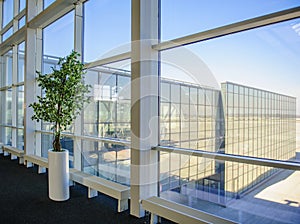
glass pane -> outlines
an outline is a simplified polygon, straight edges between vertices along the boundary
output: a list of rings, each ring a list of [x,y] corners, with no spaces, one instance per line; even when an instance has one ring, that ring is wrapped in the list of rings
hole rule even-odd
[[[26,20],[26,16],[24,16],[18,21],[18,25],[19,29],[22,28],[25,24]]]
[[[4,0],[3,3],[3,27],[5,27],[13,18],[13,2],[15,1],[11,0]]]
[[[74,45],[74,13],[72,10],[71,12],[65,15],[61,18],[50,25],[43,30],[43,46],[44,56],[59,57],[63,57],[71,53],[72,50]],[[64,37],[59,39],[59,41],[57,41],[57,36]]]
[[[13,33],[13,27],[12,27],[6,31],[2,36],[2,41],[4,41],[8,39]]]
[[[192,156],[184,156],[173,153],[160,152],[160,165],[162,169],[160,171],[160,197],[212,214],[231,220],[238,223],[245,223],[250,220],[254,223],[295,223],[300,217],[298,210],[299,204],[297,189],[298,178],[300,174],[299,171],[240,163],[227,162]],[[275,211],[280,213],[274,217]],[[209,201],[210,203],[204,202]]]
[[[45,9],[54,2],[56,1],[54,0],[44,0],[44,9]]]
[[[130,25],[131,19],[131,5],[129,0],[115,1],[105,1],[89,0],[84,5],[84,13],[85,17],[84,26],[84,61],[87,62],[93,61],[109,55],[122,53],[130,50],[130,44],[129,46],[131,31]]]
[[[96,136],[100,137],[115,138],[129,140],[130,138],[130,77],[127,71],[111,68],[107,67],[96,67],[88,70],[86,77],[86,83],[92,86],[90,97],[92,98],[92,102],[84,108],[84,134]]]
[[[213,71],[213,75],[219,83],[225,80],[229,80],[233,82],[242,84],[256,88],[267,90],[271,92],[279,93],[290,96],[297,96],[297,102],[299,101],[299,87],[294,83],[300,83],[298,60],[300,62],[300,40],[297,27],[300,23],[300,19],[295,19],[287,22],[284,22],[247,31],[195,44],[189,45],[187,48],[192,51],[205,62],[209,69]],[[249,95],[250,98],[245,99],[245,103],[252,107],[255,93],[252,87],[247,90],[243,90],[245,95]],[[300,113],[300,103],[297,103],[297,115]],[[235,90],[228,84],[228,92],[232,92]],[[219,52],[227,52],[226,56]]]
[[[161,2],[161,14],[162,40],[168,40],[191,34],[199,32],[217,27],[226,25],[248,19],[279,11],[290,8],[299,6],[300,4],[298,0],[288,0],[284,1],[272,0],[267,1],[251,0],[242,1],[236,0],[228,0],[224,3],[217,0],[204,1],[194,0],[189,0],[188,5],[185,1],[177,0],[165,0]]]
[[[99,142],[95,141],[83,141],[83,149],[82,153],[83,161],[83,170],[84,172],[99,176],[103,178],[111,180],[126,185],[130,185],[130,149],[125,146]]]
[[[24,130],[22,129],[17,129],[17,148],[23,150],[24,150]]]
[[[12,144],[12,128],[6,127],[5,126],[3,135],[4,137],[4,144],[9,145],[11,146]]]
[[[26,0],[19,0],[19,12],[21,12],[24,8],[25,10],[26,4]]]
[[[8,90],[2,92],[2,94],[5,94],[1,96],[3,97],[1,98],[5,97],[5,112],[4,114],[5,118],[4,123],[8,125],[12,125],[12,89],[8,89]]]
[[[0,78],[1,82],[1,87],[6,86],[11,86],[12,84],[12,51],[10,51],[5,54],[5,55],[1,57],[2,61],[1,67],[2,73],[3,74]]]
[[[23,82],[24,80],[24,76],[25,68],[24,64],[25,56],[25,42],[24,42],[18,45],[18,82]]]
[[[17,126],[19,127],[23,127],[24,125],[24,86],[20,86],[16,89],[18,90],[17,103],[18,103],[17,106],[17,112],[18,110],[17,117]]]
[[[3,108],[3,112],[0,118],[1,124],[6,125],[11,125],[12,123],[12,106],[11,108],[12,100],[12,94],[11,89],[7,89],[9,90],[4,90],[0,91],[0,101]]]
[[[179,47],[180,48],[164,51],[162,52],[161,71],[161,87],[164,99],[166,94],[170,94],[170,98],[167,105],[161,97],[161,102],[160,106],[161,110],[160,119],[161,134],[160,138],[162,145],[166,145],[184,148],[189,148],[213,151],[218,151],[224,136],[224,115],[222,111],[222,102],[217,102],[217,97],[221,94],[219,85],[214,78],[212,73],[204,62],[197,55],[185,48]],[[168,84],[170,93],[166,93]],[[198,144],[198,139],[202,139],[202,143]],[[214,127],[218,127],[217,131]],[[187,172],[184,169],[183,173]]]
[[[47,158],[48,158],[48,150],[52,148],[53,148],[52,143],[53,139],[53,135],[45,134],[41,134],[41,156]]]

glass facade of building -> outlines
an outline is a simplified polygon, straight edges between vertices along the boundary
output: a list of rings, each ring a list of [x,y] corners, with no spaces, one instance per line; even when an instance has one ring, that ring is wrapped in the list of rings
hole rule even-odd
[[[246,156],[279,160],[289,160],[295,158],[296,140],[296,98],[238,84],[227,82],[222,84],[222,90],[224,99],[226,119],[226,142],[225,153]],[[244,192],[263,180],[271,176],[276,170],[269,167],[265,167],[246,164],[238,164],[230,162],[225,162],[225,188],[228,196],[237,197]]]
[[[125,184],[130,185],[130,150],[129,145],[131,137],[130,124],[130,79],[131,75],[129,71],[111,68],[106,66],[99,66],[87,70],[85,82],[92,86],[90,96],[92,100],[83,110],[83,136],[87,138],[101,138],[122,140],[125,144],[111,143],[106,143],[85,139],[78,143],[69,137],[64,137],[62,141],[63,147],[68,149],[72,159],[74,144],[82,144],[81,158],[82,162],[81,169],[86,172]],[[221,91],[211,88],[189,83],[184,83],[175,80],[161,79],[161,86],[162,92],[161,101],[160,130],[161,145],[183,148],[188,148],[216,152],[224,151],[224,137],[225,127]],[[216,173],[216,163],[210,160],[182,155],[165,153],[161,152],[161,190],[179,190],[182,185],[191,181],[199,180],[203,177],[210,176]],[[47,157],[47,153],[52,141],[52,135],[42,134],[42,155]],[[56,67],[58,59],[51,56],[45,56],[43,63],[44,70],[50,72],[52,67]],[[43,122],[42,129],[49,132],[50,125]],[[72,126],[67,133],[71,134],[74,132]]]
[[[221,91],[211,88],[189,83],[183,83],[179,81],[167,80],[162,80],[161,87],[162,90],[160,108],[161,108],[160,120],[161,138],[161,145],[171,146],[177,148],[182,148],[200,150],[212,152],[224,152],[224,131],[225,133],[224,118]],[[160,187],[161,191],[167,191],[169,190],[183,192],[190,186],[196,183],[199,188],[203,188],[203,179],[214,176],[218,178],[219,189],[221,189],[221,181],[225,172],[221,172],[223,162],[216,162],[210,159],[200,158],[190,155],[181,155],[174,153],[160,152]],[[205,198],[205,196],[198,195],[198,198]]]
[[[272,159],[287,160],[291,159],[295,156],[296,140],[296,128],[295,124],[296,102],[295,98],[232,83],[222,83],[222,91],[189,83],[174,80],[162,79],[161,84],[160,141],[163,146],[192,149]],[[130,186],[130,87],[130,72],[103,66],[87,69],[86,83],[93,86],[90,95],[92,102],[86,106],[83,112],[83,136],[90,137],[124,140],[125,144],[111,143],[105,143],[86,139],[74,142],[74,137],[63,137],[62,142],[63,147],[69,150],[72,165],[73,159],[74,144],[81,144],[82,148],[81,155],[82,169],[86,172],[125,184]],[[277,171],[273,168],[227,162],[218,162],[214,160],[196,157],[191,155],[181,155],[174,153],[160,152],[160,191],[177,191],[191,195],[197,191],[197,197],[219,203],[226,203],[226,199],[235,198]],[[2,133],[5,144],[11,145],[13,129],[17,131],[17,147],[23,149],[24,142],[23,131],[23,113],[24,95],[23,84],[16,88],[17,115],[18,119],[16,127],[12,127],[12,87],[1,91],[1,97],[6,113],[2,113]],[[12,53],[2,56],[3,64],[2,69],[6,75],[2,77],[2,86],[10,86],[12,79]],[[43,63],[43,70],[48,73],[57,66],[58,58],[51,56],[44,56]],[[41,153],[45,158],[52,143],[52,134],[42,134]],[[18,80],[23,80],[23,73],[24,55],[21,50],[18,57],[19,65]],[[50,124],[43,122],[41,128],[45,131],[50,131]],[[74,134],[72,125],[66,133]],[[207,197],[206,192],[213,196]]]

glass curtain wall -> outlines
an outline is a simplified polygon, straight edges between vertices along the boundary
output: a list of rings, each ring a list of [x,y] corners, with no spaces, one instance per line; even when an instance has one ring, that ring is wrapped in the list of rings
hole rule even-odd
[[[58,61],[60,57],[64,57],[71,53],[73,49],[74,43],[74,12],[73,10],[45,28],[43,30],[43,47],[42,70],[42,74],[48,74],[53,72],[52,68],[59,69],[58,65]],[[44,158],[48,156],[48,150],[52,148],[52,144],[53,138],[52,134],[41,133],[41,138],[41,154]],[[68,137],[64,137],[61,141],[62,147],[69,150],[69,157],[72,165],[73,159],[74,140]],[[46,122],[42,122],[41,129],[45,131],[50,131],[51,124]],[[74,126],[72,125],[68,127],[66,133],[74,133]],[[57,36],[58,34],[63,36],[64,38],[60,39],[60,41],[57,41]],[[46,2],[50,4],[47,0]],[[44,5],[47,6],[47,4]]]
[[[18,148],[23,150],[24,148],[24,94],[24,85],[23,81],[24,77],[24,43],[21,43],[16,50],[18,57],[13,57],[13,50],[9,51],[1,57],[1,87],[0,91],[1,103],[1,109],[5,112],[1,113],[0,119],[1,133],[1,141],[5,144],[16,146]],[[17,69],[15,72],[12,65],[17,64]]]
[[[183,83],[179,81],[170,80],[163,78],[161,82],[162,95],[161,96],[161,119],[160,123],[161,129],[161,145],[165,145],[175,147],[216,152],[220,152],[225,151],[221,142],[224,140],[224,130],[220,130],[220,126],[224,128],[224,119],[222,113],[222,107],[220,106],[221,96],[220,90],[204,87],[190,83]],[[160,187],[162,191],[166,191],[171,190],[180,192],[188,186],[197,184],[199,187],[205,178],[213,177],[218,178],[219,192],[224,191],[221,188],[224,174],[222,170],[219,170],[220,164],[212,160],[185,155],[179,155],[175,153],[168,153],[160,152],[160,174],[161,176]]]
[[[246,86],[228,82],[222,84],[222,91],[225,99],[226,127],[226,147],[225,152],[229,154],[243,155],[247,156],[272,159],[281,160],[289,160],[294,159],[296,146],[296,98]],[[277,170],[272,168],[245,164],[240,164],[240,166],[234,166],[234,163],[226,162],[225,167],[226,192],[233,197],[240,197],[241,194],[263,180],[271,176]]]
[[[11,89],[12,83],[12,75],[13,77],[12,70],[13,68],[12,51],[9,51],[1,57],[1,87],[2,87],[0,92],[1,102],[1,108],[3,112],[1,114],[1,138],[3,143],[5,144],[12,145],[12,87]]]
[[[91,101],[85,108],[83,112],[84,131],[83,135],[101,138],[119,140],[129,143],[130,139],[130,73],[127,71],[105,67],[102,66],[88,69],[86,76],[86,83],[92,86],[90,95]],[[130,148],[126,145],[113,142],[102,142],[83,140],[82,162],[84,171],[111,180],[128,185],[130,184]]]
[[[197,98],[193,94],[194,90],[190,86],[182,91],[180,87],[171,87],[162,83],[161,88],[161,144],[176,147],[193,149],[210,151],[209,139],[218,138],[217,132],[212,131],[217,127],[222,129],[227,137],[218,143],[222,153],[280,160],[289,160],[295,158],[296,138],[295,132],[296,98],[274,92],[282,92],[288,95],[299,95],[297,88],[293,83],[300,81],[296,77],[300,70],[296,62],[299,58],[299,39],[298,30],[299,18],[232,34],[218,36],[229,23],[231,28],[238,25],[240,21],[298,6],[300,2],[290,1],[278,3],[271,1],[260,4],[256,1],[246,2],[231,1],[218,11],[220,4],[215,1],[206,2],[192,1],[188,4],[182,1],[161,1],[161,33],[162,41],[170,41],[154,47],[156,49],[164,48],[161,52],[161,73],[163,77],[175,79],[182,83],[187,80],[191,83],[211,86],[209,80],[209,76],[219,84],[225,80],[238,80],[239,82],[272,90],[273,92],[247,87],[232,86],[232,92],[219,92],[221,98],[228,100],[228,93],[232,101],[226,101],[226,106],[218,103],[208,103],[224,108],[218,112],[214,107],[207,106],[207,102],[214,102],[214,96],[210,98],[210,89],[202,91],[205,95],[197,110],[186,107],[187,103],[195,102]],[[226,162],[221,162],[214,160],[204,163],[205,159],[173,153],[160,152],[160,188],[162,197],[176,199],[169,196],[176,191],[180,193],[179,197],[186,196],[208,200],[220,204],[225,204],[233,198],[240,198],[264,180],[268,179],[275,170],[270,167],[257,166],[249,164]],[[186,175],[184,181],[180,180],[181,169],[192,175],[191,170],[198,173],[199,177]],[[164,55],[172,51],[173,58],[178,57],[178,61],[168,61]],[[186,42],[186,49],[194,54],[178,53]],[[224,117],[223,109],[226,110],[226,123],[220,121],[220,113]],[[197,124],[198,136],[194,134],[193,121]],[[172,128],[170,114],[177,123]],[[180,144],[173,139],[188,140]],[[197,120],[191,115],[195,112],[199,116]],[[208,12],[217,12],[217,18]],[[171,172],[175,178],[167,179]],[[182,69],[182,61],[188,65]],[[193,144],[193,139],[197,139],[197,145]],[[234,94],[234,88],[241,92]],[[201,167],[200,171],[196,171],[196,166]],[[232,102],[239,102],[229,107]],[[172,108],[177,108],[177,115]],[[172,102],[174,106],[170,106],[168,101]],[[181,95],[175,99],[179,91]],[[212,164],[209,167],[202,164]],[[177,40],[180,46],[176,47]],[[194,59],[195,54],[199,60]],[[187,73],[188,78],[183,77]],[[180,99],[181,105],[177,105]],[[194,43],[198,37],[199,41]],[[186,15],[183,19],[182,14]]]
[[[2,17],[2,26],[0,30],[0,32],[2,43],[15,33],[18,29],[22,28],[25,24],[26,17],[25,15],[26,1],[24,0],[6,0],[2,1],[2,8],[3,12]],[[17,26],[14,25],[15,21],[19,25]],[[15,7],[19,7],[17,8],[15,10]]]
[[[13,19],[14,15],[14,0],[4,0],[3,3],[3,24],[2,26],[3,28]]]
[[[131,26],[130,22],[131,16],[131,4],[129,0],[121,1],[101,1],[91,0],[84,3],[84,26],[83,39],[84,51],[83,56],[85,62],[93,64],[101,63],[101,66],[96,66],[88,67],[86,75],[86,83],[92,86],[90,95],[91,101],[89,105],[86,105],[82,114],[82,121],[83,125],[82,132],[81,150],[82,158],[82,170],[126,185],[130,185],[130,97],[130,84],[131,76],[129,71],[124,69],[123,64],[130,64],[130,60],[121,61],[121,64],[115,63],[103,65],[100,59],[130,51],[130,40]],[[106,140],[104,142],[98,139]]]

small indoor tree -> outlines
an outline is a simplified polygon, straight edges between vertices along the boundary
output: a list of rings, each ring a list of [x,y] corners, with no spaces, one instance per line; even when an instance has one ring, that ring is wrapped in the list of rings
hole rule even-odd
[[[84,84],[84,66],[78,59],[80,55],[73,50],[70,55],[59,59],[58,63],[59,69],[52,68],[52,74],[42,74],[41,72],[37,72],[38,76],[37,80],[39,85],[45,93],[41,96],[37,96],[38,101],[31,104],[28,106],[33,108],[34,112],[32,119],[38,121],[42,120],[46,122],[50,122],[54,125],[50,128],[54,131],[53,151],[62,151],[60,140],[62,131],[66,130],[66,129],[80,113],[85,103],[89,101],[86,95],[89,91],[90,86]]]

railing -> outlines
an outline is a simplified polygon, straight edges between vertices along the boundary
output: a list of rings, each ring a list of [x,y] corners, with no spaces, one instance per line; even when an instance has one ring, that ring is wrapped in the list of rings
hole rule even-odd
[[[62,133],[63,138],[64,137],[77,138],[85,140],[101,141],[101,142],[114,144],[126,146],[130,147],[131,145],[130,141],[123,140],[111,138],[100,137],[88,136],[76,135],[69,133]],[[36,130],[36,133],[49,134],[51,134],[52,136],[53,132],[52,131]]]
[[[217,160],[235,162],[250,164],[262,166],[265,166],[277,168],[293,170],[300,170],[300,164],[299,162],[287,161],[275,160],[263,158],[258,158],[254,157],[244,156],[214,152],[209,152],[201,150],[194,150],[182,148],[178,148],[166,146],[158,146],[151,148],[154,150],[166,152],[170,152],[185,155],[192,155],[192,156],[208,158]]]

